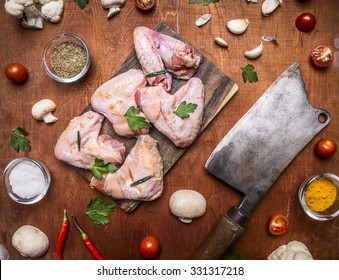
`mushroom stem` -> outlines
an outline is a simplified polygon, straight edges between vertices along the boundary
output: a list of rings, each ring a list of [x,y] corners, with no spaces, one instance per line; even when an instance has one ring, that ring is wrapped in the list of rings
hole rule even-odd
[[[57,118],[53,115],[53,114],[49,112],[50,113],[48,113],[42,117],[44,118],[43,119],[45,123],[53,123],[57,121],[59,119]]]

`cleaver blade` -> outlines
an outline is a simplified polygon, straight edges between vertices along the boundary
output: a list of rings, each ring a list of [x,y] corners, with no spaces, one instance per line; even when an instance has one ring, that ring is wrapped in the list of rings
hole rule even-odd
[[[243,232],[249,216],[260,200],[287,166],[310,141],[324,128],[331,122],[331,116],[326,110],[314,108],[309,103],[299,64],[295,62],[279,76],[276,80],[241,119],[235,125],[220,142],[210,156],[205,165],[206,169],[213,175],[244,194],[244,198],[237,207],[233,207],[219,219],[210,233],[190,258],[194,259],[218,259],[224,253]]]

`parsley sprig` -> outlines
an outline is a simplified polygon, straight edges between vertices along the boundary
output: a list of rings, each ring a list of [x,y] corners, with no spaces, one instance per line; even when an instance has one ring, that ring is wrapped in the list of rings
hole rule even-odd
[[[132,106],[126,111],[125,115],[124,115],[127,120],[128,124],[131,129],[136,131],[142,128],[147,128],[151,127],[150,123],[147,121],[145,117],[139,116],[137,115],[140,113],[140,109],[136,107]]]
[[[218,0],[189,0],[189,3],[192,4],[198,4],[202,2],[203,2],[204,7],[205,6],[210,4],[211,3],[215,3],[220,1]]]
[[[78,5],[81,9],[85,8],[85,7],[89,2],[89,0],[74,0],[74,2],[78,4]]]
[[[95,161],[95,163],[92,169],[92,173],[95,178],[99,179],[99,180],[103,178],[103,174],[106,173],[111,173],[115,172],[118,168],[114,165],[116,164],[109,163],[105,164],[103,160],[98,158],[96,158]]]
[[[117,206],[105,200],[101,200],[99,196],[96,196],[92,198],[87,206],[85,213],[85,214],[89,216],[95,224],[98,224],[105,225],[109,223],[109,219],[108,218],[114,209]]]
[[[24,128],[18,127],[12,131],[10,142],[10,146],[18,152],[19,150],[20,149],[24,151],[31,151],[31,147],[30,143],[32,142],[25,137],[29,134],[23,129]]]
[[[196,109],[198,105],[194,103],[187,103],[186,101],[182,101],[174,112],[178,117],[183,118],[181,119],[188,118],[190,116],[189,114],[194,112]]]
[[[250,83],[254,82],[258,82],[258,78],[257,74],[254,70],[254,66],[250,64],[247,64],[244,68],[240,68],[242,69],[242,75],[244,83],[246,83],[248,80]]]

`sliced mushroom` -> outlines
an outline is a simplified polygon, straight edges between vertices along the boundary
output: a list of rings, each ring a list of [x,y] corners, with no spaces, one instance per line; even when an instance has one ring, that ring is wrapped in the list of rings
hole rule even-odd
[[[191,223],[193,218],[201,217],[206,211],[206,201],[204,197],[198,192],[193,190],[186,189],[182,189],[175,192],[171,196],[169,201],[169,205],[171,212],[179,218],[179,220],[185,223]]]
[[[37,102],[37,103],[33,105],[32,110],[32,114],[35,119],[40,121],[42,120],[46,123],[53,123],[57,121],[58,119],[51,113],[56,110],[56,105],[52,100],[48,99],[44,99]]]

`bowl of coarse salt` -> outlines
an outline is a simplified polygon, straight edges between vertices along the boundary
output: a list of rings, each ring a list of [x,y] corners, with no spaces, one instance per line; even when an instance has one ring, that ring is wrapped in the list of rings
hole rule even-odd
[[[46,194],[48,190],[50,185],[51,179],[50,173],[47,167],[41,162],[37,160],[32,159],[23,157],[15,159],[8,164],[5,169],[2,177],[4,185],[10,198],[18,203],[23,204],[33,204],[41,200]]]

